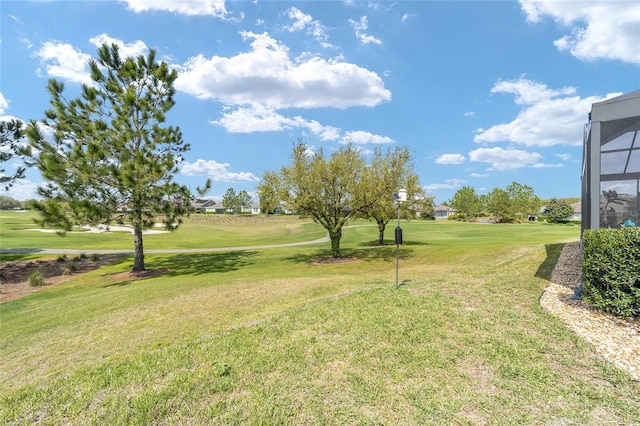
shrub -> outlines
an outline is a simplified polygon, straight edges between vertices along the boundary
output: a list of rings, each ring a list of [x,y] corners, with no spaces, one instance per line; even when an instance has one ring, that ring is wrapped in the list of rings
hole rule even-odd
[[[96,253],[95,253],[91,255],[91,260],[96,261],[98,261],[100,259],[100,255]]]
[[[47,285],[45,281],[44,276],[41,271],[37,270],[35,270],[30,273],[27,278],[27,281],[30,286],[42,286]]]
[[[640,228],[623,228],[621,229],[593,229],[585,231],[583,238],[583,274],[584,284],[583,295],[586,302],[603,310],[621,316],[629,316],[640,317]]]
[[[57,261],[61,263],[66,262],[67,258],[67,255],[65,254],[60,256],[57,259]]]

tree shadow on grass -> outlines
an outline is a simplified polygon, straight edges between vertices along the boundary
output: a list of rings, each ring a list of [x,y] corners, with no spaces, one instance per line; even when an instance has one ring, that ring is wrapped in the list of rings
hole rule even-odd
[[[395,248],[396,244],[395,244],[394,240],[384,240],[384,244],[380,244],[377,239],[373,241],[365,242],[361,242],[358,246],[365,247],[388,247],[392,246]],[[422,246],[433,245],[432,243],[421,241],[405,241],[400,245],[400,249],[402,249],[402,246]]]
[[[151,268],[166,268],[172,270],[167,274],[171,276],[182,275],[198,275],[214,273],[219,273],[235,271],[252,263],[250,259],[258,254],[258,251],[240,250],[225,252],[195,253],[185,253],[172,255],[167,257],[155,258],[151,263]]]
[[[137,275],[128,273],[116,274],[116,282],[110,284],[104,287],[123,286],[133,283],[137,280],[152,278],[159,276],[174,276],[197,275],[228,272],[237,270],[250,264],[250,258],[258,254],[257,252],[241,250],[241,251],[218,252],[204,253],[185,253],[177,254],[165,257],[158,257],[147,263],[147,270]],[[123,278],[117,281],[118,276]]]
[[[396,245],[390,245],[380,246],[378,245],[373,245],[368,248],[349,248],[341,249],[341,258],[349,258],[367,262],[380,261],[388,262],[395,261],[396,255]],[[332,253],[330,249],[325,249],[306,254],[297,254],[286,259],[287,260],[302,264],[307,263],[318,263],[317,259],[327,259],[332,258]],[[412,253],[411,249],[404,249],[400,248],[400,258],[406,258],[410,257]]]
[[[535,277],[544,279],[548,281],[550,280],[553,269],[557,263],[561,252],[565,245],[564,243],[559,243],[555,244],[545,244],[546,253],[546,257],[544,261],[540,264],[535,274]]]

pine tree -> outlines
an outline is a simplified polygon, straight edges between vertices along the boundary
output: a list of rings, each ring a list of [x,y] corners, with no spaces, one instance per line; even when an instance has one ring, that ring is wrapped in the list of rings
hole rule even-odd
[[[23,137],[23,126],[22,122],[16,119],[5,121],[0,121],[0,162],[6,162],[17,156],[19,151],[18,142]],[[13,175],[5,175],[5,169],[0,167],[0,186],[4,186],[4,189],[8,191],[17,179],[23,178],[25,173],[25,167],[19,166]]]
[[[143,230],[151,227],[160,218],[168,230],[173,230],[182,223],[181,217],[187,213],[191,197],[190,189],[173,181],[182,155],[190,146],[184,142],[179,128],[165,125],[166,114],[174,105],[174,83],[178,74],[163,62],[156,62],[155,51],[151,50],[146,56],[121,58],[117,46],[104,44],[98,50],[98,58],[89,62],[93,84],[83,85],[80,97],[70,100],[65,97],[63,83],[51,78],[48,83],[48,90],[51,97],[51,108],[44,112],[46,117],[40,124],[32,120],[26,131],[30,146],[37,153],[32,164],[40,170],[46,183],[37,190],[44,200],[32,206],[41,213],[41,223],[67,232],[74,224],[122,222],[130,223],[133,227],[134,249],[133,273],[145,270],[143,240]],[[47,140],[40,130],[43,125],[53,130],[53,141]]]

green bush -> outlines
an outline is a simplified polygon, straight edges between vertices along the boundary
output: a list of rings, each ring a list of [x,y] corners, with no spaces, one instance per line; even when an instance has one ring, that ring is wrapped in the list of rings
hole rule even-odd
[[[37,270],[35,270],[30,273],[27,278],[27,282],[28,282],[30,286],[42,286],[46,285],[45,279],[41,271]]]
[[[629,316],[640,317],[640,228],[623,228],[621,229],[593,229],[585,231],[583,238],[583,276],[584,282],[583,297],[586,302],[603,310],[621,316]]]

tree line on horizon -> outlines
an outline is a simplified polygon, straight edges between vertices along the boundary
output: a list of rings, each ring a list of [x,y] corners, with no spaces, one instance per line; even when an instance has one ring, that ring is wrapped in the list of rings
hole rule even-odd
[[[537,217],[542,213],[553,222],[562,221],[575,212],[569,203],[577,202],[581,198],[570,198],[564,199],[552,198],[548,200],[543,200],[538,197],[532,187],[514,181],[505,188],[494,188],[490,193],[478,195],[474,187],[464,186],[457,191],[449,201],[444,204],[458,211],[454,217],[460,220],[475,221],[482,216],[490,216],[495,218],[498,223],[509,223],[527,221],[531,217]]]

